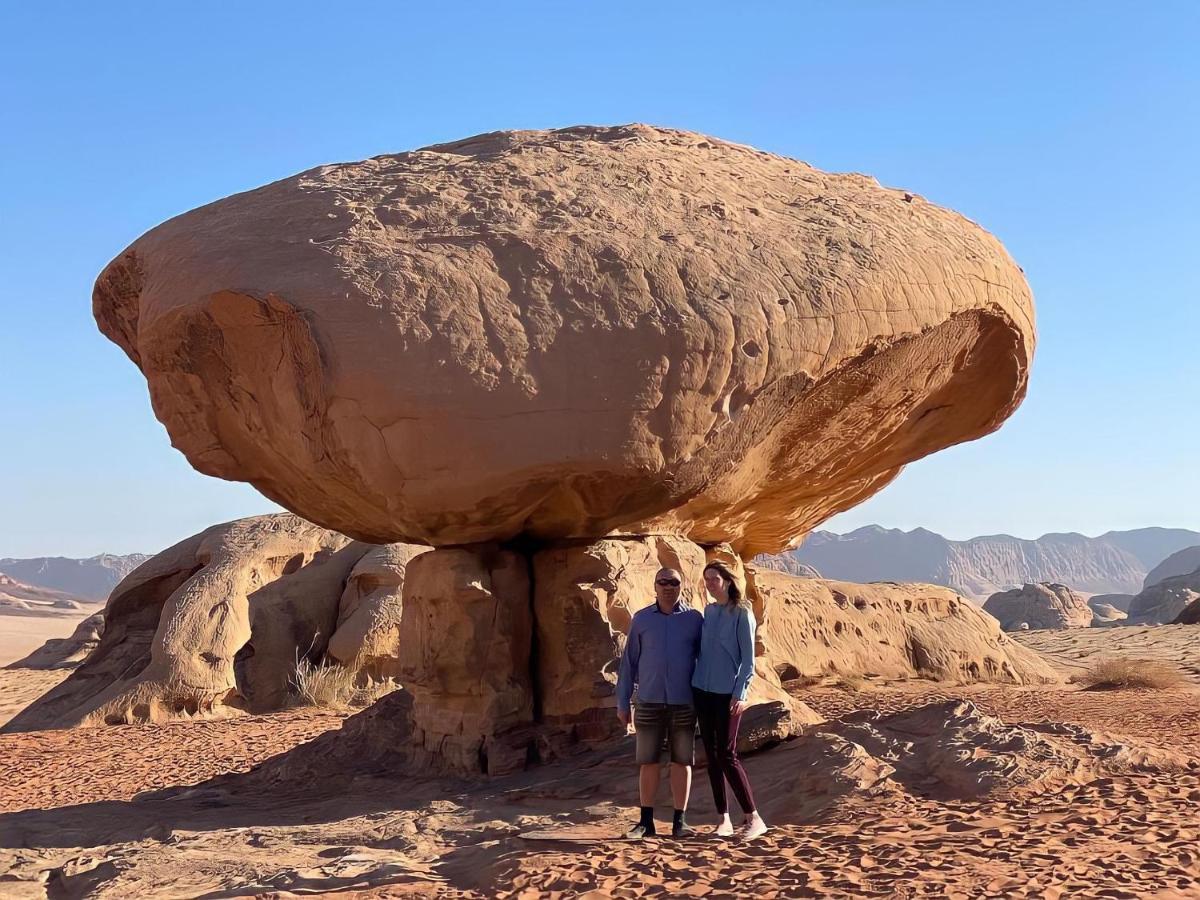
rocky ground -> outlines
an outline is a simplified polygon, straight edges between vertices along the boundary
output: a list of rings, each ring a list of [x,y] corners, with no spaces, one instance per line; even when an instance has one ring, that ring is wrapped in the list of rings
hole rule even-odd
[[[303,710],[261,717],[17,734],[0,736],[0,873],[0,897],[283,896],[336,892],[358,897],[641,896],[1115,897],[1200,895],[1200,763],[1200,689],[1192,685],[1164,691],[1089,692],[1069,687],[1019,689],[915,682],[850,689],[789,684],[831,722],[814,733],[752,756],[747,765],[772,831],[751,845],[722,841],[711,834],[712,813],[705,777],[698,771],[693,817],[702,834],[685,842],[532,842],[517,835],[531,829],[552,829],[564,837],[614,833],[631,817],[635,778],[624,744],[504,779],[476,782],[411,777],[370,767],[323,773],[306,741],[341,724],[343,713]],[[1117,640],[1143,654],[1176,655],[1185,644],[1175,629],[1083,629],[1075,641]],[[22,675],[45,680],[56,673],[9,673],[0,690],[13,694]],[[1058,655],[1077,667],[1083,644],[1075,644]],[[1039,646],[1052,638],[1034,633],[1021,638]]]

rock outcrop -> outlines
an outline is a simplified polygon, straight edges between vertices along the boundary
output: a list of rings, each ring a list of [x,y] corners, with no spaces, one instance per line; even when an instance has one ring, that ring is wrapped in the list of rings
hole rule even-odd
[[[1116,624],[1124,622],[1128,616],[1127,612],[1105,602],[1099,602],[1094,598],[1089,598],[1087,602],[1093,614],[1092,625],[1097,626]]]
[[[994,594],[983,604],[983,610],[996,618],[1004,631],[1050,629],[1060,629],[1091,626],[1094,615],[1085,598],[1064,585],[1053,583],[1027,584],[1019,588]]]
[[[98,644],[104,629],[104,617],[102,612],[97,612],[80,622],[68,638],[53,638],[46,641],[43,645],[27,656],[6,666],[7,669],[36,669],[41,670],[74,668],[87,659]]]
[[[945,588],[931,585],[883,583],[864,585],[826,580],[803,579],[764,569],[752,569],[756,613],[766,633],[764,663],[790,676],[860,675],[899,679],[922,675],[949,681],[983,681],[1021,684],[1057,682],[1061,680],[1048,663],[1004,634],[993,619],[966,599]]]
[[[1151,587],[1170,577],[1192,574],[1200,569],[1200,546],[1191,546],[1173,553],[1152,569],[1147,575],[1143,585],[1143,589]]]
[[[1200,597],[1190,603],[1174,620],[1172,624],[1185,625],[1195,625],[1200,624]]]
[[[995,239],[965,218],[864,176],[826,174],[803,163],[696,134],[634,125],[495,133],[356,163],[324,166],[186,213],[148,232],[113,261],[97,279],[92,303],[98,325],[143,370],[156,414],[195,469],[245,482],[310,520],[371,543],[467,544],[524,537],[544,541],[669,531],[704,544],[727,542],[743,557],[780,550],[825,518],[875,493],[913,459],[997,429],[1025,393],[1034,340],[1030,293],[1020,270]]]
[[[287,513],[246,519],[209,528],[143,563],[116,586],[105,608],[105,630],[93,653],[63,682],[4,726],[9,731],[94,724],[165,720],[176,716],[223,715],[246,709],[276,708],[299,658],[319,659],[335,623],[343,585],[354,564],[369,548]]]
[[[415,556],[430,549],[424,546],[398,543],[371,547],[354,566],[339,602],[337,624],[327,649],[328,655],[343,665],[357,670],[367,678],[377,681],[397,677],[400,648],[404,577],[407,565]]]
[[[1192,573],[1165,578],[1140,592],[1131,601],[1128,612],[1128,624],[1164,624],[1173,622],[1191,604],[1200,596],[1200,570]]]

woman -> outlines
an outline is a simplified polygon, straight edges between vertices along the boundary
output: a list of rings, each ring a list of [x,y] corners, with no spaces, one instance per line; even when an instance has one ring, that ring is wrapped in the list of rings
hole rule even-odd
[[[717,813],[722,817],[716,834],[726,836],[735,834],[728,810],[725,786],[727,780],[745,816],[740,837],[750,840],[766,832],[767,826],[757,812],[749,782],[736,750],[738,731],[754,668],[754,615],[729,570],[722,563],[712,562],[704,568],[704,580],[708,593],[715,599],[705,609],[700,653],[692,682],[695,706]]]

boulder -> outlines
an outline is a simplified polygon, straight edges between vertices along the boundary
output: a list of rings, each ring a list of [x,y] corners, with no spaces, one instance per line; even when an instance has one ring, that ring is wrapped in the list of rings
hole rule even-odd
[[[1185,611],[1200,595],[1200,570],[1187,574],[1174,576],[1166,578],[1146,588],[1134,597],[1129,606],[1128,624],[1160,624],[1171,623]]]
[[[140,237],[99,275],[92,298],[97,325],[143,370],[155,413],[191,464],[202,473],[244,482],[313,522],[371,543],[467,544],[523,537],[543,541],[671,531],[703,544],[726,542],[742,557],[783,549],[819,522],[875,493],[913,459],[996,430],[1024,396],[1034,342],[1031,298],[1022,272],[993,237],[962,216],[863,176],[824,173],[801,162],[692,133],[630,125],[491,134],[355,163],[322,166],[178,216]]]
[[[368,547],[286,513],[250,518],[211,527],[149,559],[124,578],[113,591],[104,610],[105,630],[95,650],[69,677],[5,725],[5,732],[96,724],[155,721],[197,715],[224,716],[250,708],[263,709],[281,701],[281,689],[299,658],[319,659],[334,623],[345,576]]]
[[[1200,569],[1200,545],[1182,549],[1165,558],[1148,573],[1144,580],[1143,589],[1148,588],[1163,581],[1167,578],[1191,574]]]
[[[1200,624],[1200,597],[1190,603],[1184,609],[1173,621],[1172,624],[1189,625],[1195,625]]]
[[[790,676],[860,675],[896,679],[926,676],[942,680],[964,682],[983,681],[1021,684],[1052,683],[1061,680],[1047,662],[1003,633],[994,619],[948,588],[919,584],[876,583],[864,585],[835,581],[799,578],[772,570],[752,569],[752,589],[756,604],[762,606],[768,623],[767,654],[762,663]]]
[[[365,680],[380,681],[397,676],[400,647],[403,587],[406,566],[416,556],[430,548],[419,545],[398,543],[371,547],[358,561],[351,572],[338,604],[337,626],[328,644],[327,653],[329,657],[359,672]]]
[[[1095,598],[1089,598],[1088,605],[1093,614],[1092,626],[1101,626],[1122,623],[1127,619],[1127,613],[1111,604],[1103,602],[1096,602]]]
[[[1085,598],[1064,585],[1055,583],[1027,583],[1021,587],[992,594],[983,605],[983,610],[997,619],[1004,631],[1021,630],[1022,624],[1030,629],[1060,629],[1091,626],[1094,615]]]
[[[1104,593],[1102,594],[1094,594],[1089,597],[1087,601],[1089,606],[1095,611],[1098,607],[1106,606],[1126,614],[1133,599],[1134,595],[1130,594],[1114,593]]]
[[[104,629],[104,617],[102,612],[97,612],[81,621],[69,637],[49,639],[43,645],[27,656],[4,667],[8,669],[36,669],[40,670],[74,668],[84,661],[97,646]]]

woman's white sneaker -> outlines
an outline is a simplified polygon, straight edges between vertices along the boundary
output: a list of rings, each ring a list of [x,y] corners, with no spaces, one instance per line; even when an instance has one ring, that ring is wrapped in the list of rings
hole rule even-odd
[[[717,836],[728,837],[733,836],[735,832],[730,818],[727,813],[722,819],[716,831]]]
[[[741,828],[739,836],[741,840],[747,841],[752,840],[762,835],[768,831],[768,826],[756,812]]]

